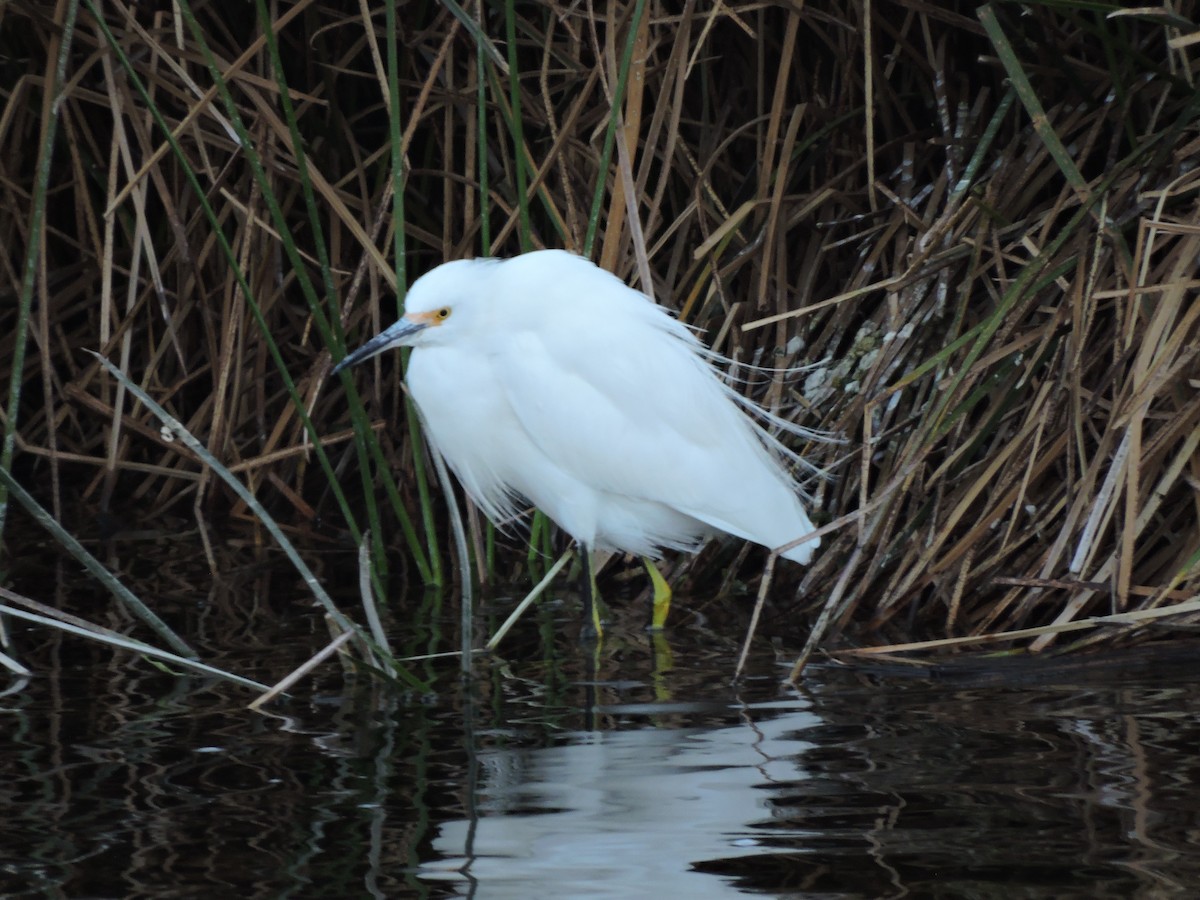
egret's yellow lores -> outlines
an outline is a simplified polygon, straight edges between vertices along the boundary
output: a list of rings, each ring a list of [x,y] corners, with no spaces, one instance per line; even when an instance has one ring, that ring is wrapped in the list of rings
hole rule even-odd
[[[342,360],[334,372],[397,346],[413,347],[405,378],[434,448],[441,453],[474,502],[495,523],[507,522],[529,500],[580,544],[587,572],[594,548],[657,558],[662,548],[693,551],[717,530],[775,549],[814,531],[782,458],[789,455],[759,420],[778,421],[730,388],[713,364],[721,358],[707,350],[688,329],[651,300],[580,256],[548,249],[511,258],[463,260],[443,264],[418,279],[407,294],[404,317]],[[671,593],[648,561],[656,589],[654,626],[662,627]],[[807,564],[821,541],[815,537],[783,554],[788,559]]]

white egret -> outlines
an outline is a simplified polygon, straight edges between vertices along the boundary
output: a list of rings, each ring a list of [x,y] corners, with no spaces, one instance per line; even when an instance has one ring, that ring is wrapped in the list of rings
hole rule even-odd
[[[475,259],[445,263],[418,279],[407,294],[404,317],[339,362],[334,372],[395,347],[413,347],[405,378],[434,449],[441,453],[475,504],[495,523],[507,522],[529,500],[580,544],[586,582],[591,586],[590,551],[604,549],[642,555],[655,585],[654,628],[665,622],[671,592],[651,561],[664,548],[694,551],[714,532],[724,532],[774,549],[814,531],[783,460],[788,453],[760,422],[780,422],[730,388],[713,364],[720,359],[663,308],[586,259],[565,251],[545,250],[506,259]],[[815,536],[781,555],[805,565],[820,542]],[[590,620],[600,629],[590,586],[584,590]]]

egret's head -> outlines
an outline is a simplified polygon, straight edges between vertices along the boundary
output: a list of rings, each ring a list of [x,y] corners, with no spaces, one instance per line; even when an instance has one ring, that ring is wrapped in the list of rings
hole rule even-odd
[[[479,309],[477,302],[481,288],[486,282],[486,270],[501,261],[485,259],[456,261],[439,266],[417,280],[410,289],[405,300],[405,314],[394,324],[348,355],[333,368],[334,373],[390,349],[405,346],[417,347],[452,341],[456,333],[464,331],[478,315]]]

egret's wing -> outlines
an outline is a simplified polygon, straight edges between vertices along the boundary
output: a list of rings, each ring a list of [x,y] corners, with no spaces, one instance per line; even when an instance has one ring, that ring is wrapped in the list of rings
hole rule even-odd
[[[712,519],[720,516],[715,499],[718,488],[740,480],[738,470],[753,464],[762,466],[767,456],[747,419],[725,395],[722,384],[688,344],[653,320],[662,314],[654,310],[643,321],[589,321],[586,328],[558,327],[516,332],[503,342],[495,370],[510,406],[532,442],[550,459],[595,490],[663,503],[737,534],[743,530]],[[772,479],[774,490],[787,490],[782,479]]]

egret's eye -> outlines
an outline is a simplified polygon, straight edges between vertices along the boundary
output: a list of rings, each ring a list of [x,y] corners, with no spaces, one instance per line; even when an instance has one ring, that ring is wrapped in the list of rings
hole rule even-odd
[[[444,307],[437,310],[434,315],[437,321],[443,321],[449,318],[451,314],[451,309],[447,307]]]

